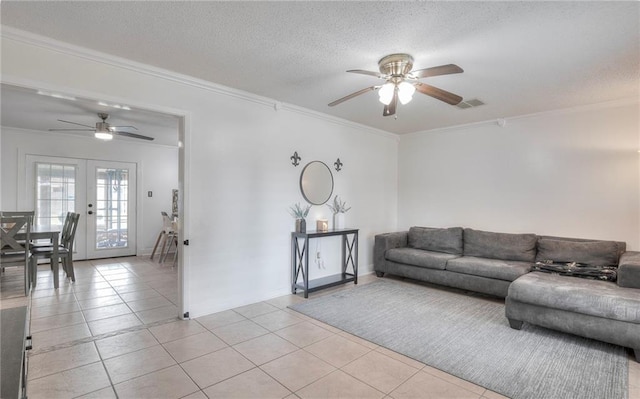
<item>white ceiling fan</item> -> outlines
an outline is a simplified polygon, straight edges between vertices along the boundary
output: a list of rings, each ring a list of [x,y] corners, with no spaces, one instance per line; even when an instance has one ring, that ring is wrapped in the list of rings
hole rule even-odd
[[[383,117],[396,114],[397,103],[405,104],[411,101],[413,94],[417,91],[452,105],[456,105],[461,102],[463,98],[457,95],[430,85],[420,82],[419,79],[435,76],[462,73],[463,69],[454,64],[450,64],[412,71],[414,58],[409,54],[399,53],[385,56],[378,63],[380,72],[376,72],[364,70],[348,70],[347,72],[373,76],[385,80],[385,84],[368,87],[350,94],[328,104],[330,106],[335,106],[345,101],[370,91],[379,90],[379,101],[384,104]]]
[[[139,130],[133,126],[112,126],[105,120],[110,116],[106,113],[98,113],[97,115],[103,120],[96,123],[95,128],[92,126],[74,122],[58,119],[58,121],[71,124],[86,127],[82,129],[77,128],[47,129],[50,131],[79,131],[94,132],[95,137],[102,140],[112,140],[114,135],[115,135],[144,140],[153,141],[153,137],[146,136],[121,129],[128,129]]]

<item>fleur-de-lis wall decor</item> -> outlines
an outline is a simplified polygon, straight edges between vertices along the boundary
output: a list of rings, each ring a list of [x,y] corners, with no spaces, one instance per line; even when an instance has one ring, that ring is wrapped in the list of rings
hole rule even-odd
[[[299,162],[302,158],[298,155],[297,150],[290,158],[292,161],[292,166],[293,164],[296,168],[299,164]]]
[[[343,164],[340,160],[339,157],[336,162],[334,162],[335,167],[336,171],[340,171],[342,168]]]

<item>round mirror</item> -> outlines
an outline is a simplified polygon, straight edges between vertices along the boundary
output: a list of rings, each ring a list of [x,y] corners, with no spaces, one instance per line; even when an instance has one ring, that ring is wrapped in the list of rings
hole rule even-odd
[[[328,201],[332,194],[334,182],[331,171],[327,165],[320,161],[312,161],[305,166],[301,173],[300,182],[300,188],[303,196],[308,203],[315,205],[321,205]]]

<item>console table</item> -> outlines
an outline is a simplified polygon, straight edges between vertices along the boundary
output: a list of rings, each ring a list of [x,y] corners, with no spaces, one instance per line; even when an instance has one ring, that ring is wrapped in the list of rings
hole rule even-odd
[[[2,364],[0,370],[0,398],[7,398],[26,399],[27,363],[26,351],[31,349],[30,337],[28,331],[29,316],[27,306],[11,308],[0,310],[0,324],[1,354]]]
[[[291,249],[292,293],[295,295],[298,289],[304,290],[304,297],[307,298],[309,293],[325,288],[342,284],[353,281],[357,285],[358,257],[358,229],[335,229],[326,231],[291,232]],[[342,267],[341,273],[311,280],[309,278],[309,251],[311,239],[321,238],[341,235],[342,259],[341,265]],[[350,266],[352,273],[346,272]],[[302,283],[298,282],[299,277],[302,277]]]

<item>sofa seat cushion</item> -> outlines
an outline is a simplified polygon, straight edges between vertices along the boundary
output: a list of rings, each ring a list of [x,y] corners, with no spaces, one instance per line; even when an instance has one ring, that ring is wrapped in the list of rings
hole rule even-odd
[[[446,270],[459,273],[501,280],[508,281],[512,281],[529,272],[532,266],[531,262],[513,261],[467,256],[458,258],[447,261]]]
[[[522,234],[500,233],[483,231],[466,228],[464,231],[464,255],[483,258],[534,262],[536,255],[537,236],[534,234]]]
[[[463,231],[462,227],[442,228],[415,227],[411,227],[408,234],[408,246],[413,248],[436,252],[440,252],[458,255],[462,255],[463,247]]]
[[[537,272],[532,272],[515,280],[508,289],[508,298],[525,303],[615,320],[640,324],[640,289],[628,288],[622,288],[611,282],[584,279]]]
[[[406,247],[404,248],[396,248],[387,250],[384,257],[388,260],[400,263],[426,268],[444,270],[448,260],[459,257],[457,255],[428,251]]]

